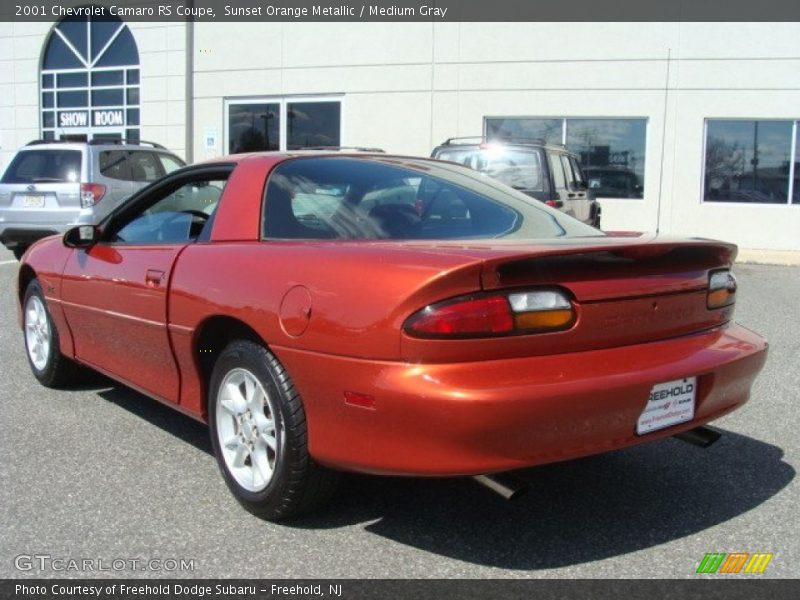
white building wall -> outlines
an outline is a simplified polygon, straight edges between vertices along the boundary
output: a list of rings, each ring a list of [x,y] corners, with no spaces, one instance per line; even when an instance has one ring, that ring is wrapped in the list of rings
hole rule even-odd
[[[133,22],[128,24],[137,43],[139,52],[141,73],[140,96],[141,124],[141,139],[160,143],[182,158],[186,155],[186,23],[145,23]]]
[[[43,44],[51,25],[38,23],[0,23],[0,169],[4,169],[16,150],[28,142],[39,137],[40,107],[38,77]]]
[[[392,152],[427,155],[434,145],[453,135],[481,135],[485,116],[576,117],[638,117],[647,119],[644,199],[603,199],[604,228],[624,230],[658,230],[668,233],[717,237],[738,242],[742,247],[800,250],[800,206],[701,203],[705,118],[800,119],[800,24],[778,23],[572,23],[566,36],[564,24],[541,23],[343,24],[286,23],[225,25],[217,23],[197,25],[195,72],[195,130],[210,126],[220,132],[217,152],[207,151],[195,134],[196,157],[223,153],[224,97],[344,94],[342,145],[375,145]]]
[[[574,117],[633,117],[647,119],[644,199],[603,199],[604,228],[646,230],[724,238],[748,248],[800,250],[800,205],[701,203],[705,118],[800,119],[800,24],[794,23],[498,23],[198,23],[194,25],[192,138],[195,161],[225,153],[225,98],[342,94],[342,145],[380,146],[391,152],[427,155],[436,144],[451,136],[481,134],[485,116]],[[163,143],[179,154],[186,155],[186,39],[184,23],[129,23],[141,56],[141,137]],[[41,50],[51,26],[31,23],[0,24],[0,168],[18,147],[39,135],[38,71]],[[216,132],[216,148],[206,149],[204,133]]]

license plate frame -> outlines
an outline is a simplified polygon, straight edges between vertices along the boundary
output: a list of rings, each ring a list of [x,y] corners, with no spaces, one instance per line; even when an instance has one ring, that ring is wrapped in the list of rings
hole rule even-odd
[[[647,403],[637,420],[636,427],[636,434],[641,436],[692,420],[695,416],[697,389],[697,377],[692,376],[668,381],[655,384],[650,391]]]
[[[46,196],[43,194],[23,194],[22,197],[22,206],[25,208],[44,208],[46,200]]]

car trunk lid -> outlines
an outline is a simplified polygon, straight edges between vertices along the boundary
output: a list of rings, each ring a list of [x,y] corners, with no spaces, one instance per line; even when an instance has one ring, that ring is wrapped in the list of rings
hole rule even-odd
[[[730,267],[735,257],[737,247],[727,243],[697,239],[681,240],[677,239],[624,236],[578,240],[572,239],[570,244],[550,243],[528,248],[492,246],[490,253],[497,253],[483,260],[480,286],[485,293],[546,288],[559,288],[572,298],[577,318],[574,325],[565,331],[475,339],[443,340],[422,340],[403,336],[404,357],[428,361],[481,360],[487,359],[574,352],[651,342],[694,333],[722,325],[732,318],[733,306],[712,310],[707,307],[708,276],[711,271]]]

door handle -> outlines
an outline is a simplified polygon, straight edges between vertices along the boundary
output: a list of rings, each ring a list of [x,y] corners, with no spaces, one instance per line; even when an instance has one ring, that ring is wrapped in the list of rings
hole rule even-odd
[[[148,269],[150,270],[147,270],[145,280],[147,285],[151,287],[159,287],[165,275],[164,271]]]

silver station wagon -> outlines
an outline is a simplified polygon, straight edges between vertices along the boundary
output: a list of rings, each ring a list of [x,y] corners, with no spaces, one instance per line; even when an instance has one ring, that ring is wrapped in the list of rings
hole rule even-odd
[[[9,164],[0,181],[0,241],[20,258],[29,245],[42,237],[63,232],[75,224],[98,222],[134,192],[170,172],[185,165],[184,161],[158,144],[145,142],[127,143],[123,140],[97,139],[88,142],[34,141],[19,150]]]

